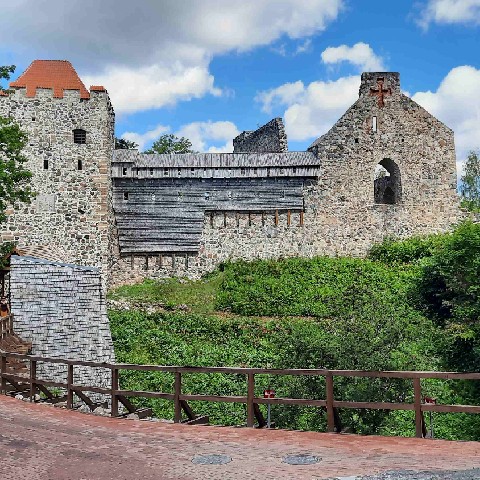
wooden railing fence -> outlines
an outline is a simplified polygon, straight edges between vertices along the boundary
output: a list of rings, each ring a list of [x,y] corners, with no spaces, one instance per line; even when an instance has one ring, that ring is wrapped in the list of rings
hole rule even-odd
[[[7,393],[7,382],[13,385],[25,382],[29,385],[30,398],[33,399],[39,387],[52,387],[65,389],[67,393],[67,408],[73,408],[73,394],[82,396],[84,392],[94,392],[106,395],[111,397],[111,417],[119,416],[119,399],[129,397],[155,398],[174,401],[174,422],[181,422],[182,412],[187,401],[200,401],[238,403],[246,404],[247,410],[246,426],[254,428],[256,413],[260,404],[274,404],[325,407],[327,414],[327,428],[329,432],[335,432],[336,409],[410,410],[415,412],[415,432],[417,437],[422,437],[423,412],[464,413],[480,414],[480,406],[465,405],[428,404],[423,402],[421,380],[426,379],[467,380],[480,380],[480,373],[439,372],[417,371],[376,371],[309,369],[273,369],[222,367],[187,367],[102,363],[6,353],[0,353],[0,367],[1,393]],[[407,379],[413,381],[414,403],[398,402],[387,402],[345,401],[334,398],[334,377],[353,377]],[[311,398],[307,399],[289,398],[266,398],[255,396],[255,375],[317,376],[325,378],[325,399]],[[244,375],[246,380],[246,395],[238,396],[191,394],[182,393],[182,375],[187,373],[224,374]],[[121,390],[119,383],[119,372],[123,370],[158,372],[168,372],[174,374],[174,384],[173,393],[130,390]],[[107,369],[111,371],[111,384],[108,389],[90,385],[74,384],[74,370],[75,366],[82,366]],[[56,382],[39,379],[36,374],[38,362],[54,364],[62,364],[67,366],[67,382]],[[14,375],[7,372],[7,361],[9,357],[19,360],[29,362],[30,377]]]
[[[0,317],[0,340],[1,340],[13,333],[13,315],[9,315],[4,317]]]

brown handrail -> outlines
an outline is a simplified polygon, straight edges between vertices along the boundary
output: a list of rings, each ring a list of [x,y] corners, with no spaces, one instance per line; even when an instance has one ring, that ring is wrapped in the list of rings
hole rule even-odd
[[[253,427],[255,421],[254,404],[277,404],[325,407],[327,412],[327,426],[329,432],[335,431],[335,409],[340,408],[353,409],[406,410],[415,411],[416,437],[423,437],[422,426],[423,412],[464,413],[480,413],[480,405],[446,405],[422,403],[421,379],[480,380],[480,373],[474,372],[390,371],[337,370],[319,369],[276,369],[229,367],[192,367],[106,363],[8,353],[0,353],[0,367],[1,393],[6,393],[6,382],[11,381],[28,383],[32,400],[39,385],[63,388],[67,391],[67,408],[73,408],[73,393],[88,391],[111,396],[111,414],[114,418],[119,415],[118,405],[119,397],[131,397],[156,398],[173,401],[175,413],[174,422],[181,422],[181,402],[189,400],[247,404],[247,426]],[[408,379],[413,381],[414,403],[398,402],[362,402],[337,400],[334,396],[334,377],[352,377]],[[318,376],[325,377],[326,384],[325,399],[267,398],[255,397],[255,378],[257,374],[300,376]],[[189,394],[182,394],[182,376],[186,373],[217,373],[246,375],[246,395],[240,396]],[[119,384],[119,370],[155,371],[175,374],[174,392],[170,393],[132,390],[121,390]],[[75,366],[87,366],[111,370],[111,388],[105,388],[88,385],[73,384]],[[38,379],[36,373],[37,362],[68,365],[67,379],[66,383],[42,380]],[[29,378],[6,373],[7,358],[28,361],[30,365],[30,374]]]
[[[4,317],[0,317],[0,340],[5,338],[10,335],[13,334],[13,315],[8,315]]]

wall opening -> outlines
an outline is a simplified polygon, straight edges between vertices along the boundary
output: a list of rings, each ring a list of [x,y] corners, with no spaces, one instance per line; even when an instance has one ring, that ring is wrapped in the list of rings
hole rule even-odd
[[[79,144],[86,144],[86,131],[82,129],[74,129],[73,131],[73,135],[74,143]]]
[[[399,167],[393,160],[386,158],[376,165],[374,177],[374,202],[377,204],[395,204],[401,202],[402,191],[401,176]]]
[[[83,170],[83,166],[82,161],[81,159],[78,159],[77,166],[77,170]]]

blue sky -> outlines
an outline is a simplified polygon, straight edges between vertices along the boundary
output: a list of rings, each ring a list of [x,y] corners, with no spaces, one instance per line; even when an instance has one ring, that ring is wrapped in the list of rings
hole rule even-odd
[[[0,64],[16,64],[18,75],[35,59],[69,59],[86,84],[103,84],[109,91],[117,115],[116,134],[137,141],[145,149],[162,133],[169,132],[189,137],[198,151],[231,151],[233,137],[243,130],[254,129],[276,116],[284,117],[290,150],[304,150],[319,136],[326,132],[357,97],[360,72],[367,70],[400,71],[402,90],[455,130],[459,167],[469,150],[480,148],[480,62],[479,58],[480,0],[434,0],[379,2],[368,0],[246,0],[237,3],[226,0],[139,0],[135,3],[122,0],[85,0],[81,2],[57,0],[21,0],[3,5],[0,26]]]

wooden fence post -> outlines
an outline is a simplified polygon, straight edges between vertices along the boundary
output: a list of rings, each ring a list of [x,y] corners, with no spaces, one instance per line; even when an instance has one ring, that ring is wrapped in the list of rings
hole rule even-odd
[[[423,438],[422,423],[421,390],[421,382],[420,378],[413,378],[414,394],[414,400],[415,416],[416,438]]]
[[[248,373],[247,376],[247,427],[254,427],[254,420],[255,416],[254,409],[254,400],[255,382],[254,373]]]
[[[174,395],[174,423],[181,423],[182,416],[182,412],[180,399],[181,391],[181,372],[175,372]]]
[[[34,360],[30,359],[30,402],[33,402],[37,389],[35,381],[36,381],[37,369],[37,362]]]
[[[111,372],[111,417],[117,417],[119,413],[118,410],[118,401],[117,392],[119,388],[119,379],[118,368],[113,364]]]
[[[5,378],[3,377],[6,373],[6,363],[7,357],[6,359],[6,354],[1,354],[0,367],[1,388],[1,393],[6,394],[7,383]]]
[[[72,364],[68,364],[67,369],[67,408],[69,409],[73,409],[73,391],[71,387],[74,382],[74,365]]]
[[[327,421],[327,432],[335,432],[335,420],[333,402],[334,404],[334,394],[333,379],[333,375],[329,372],[325,374],[326,384],[326,399]]]

